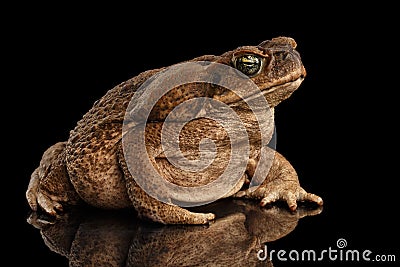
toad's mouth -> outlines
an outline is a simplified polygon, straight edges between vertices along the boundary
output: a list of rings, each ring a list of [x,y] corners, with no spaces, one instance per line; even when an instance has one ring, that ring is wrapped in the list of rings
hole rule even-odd
[[[304,76],[300,76],[300,77],[293,81],[291,81],[281,84],[270,87],[267,87],[263,89],[260,88],[260,92],[258,92],[245,98],[244,100],[247,101],[258,97],[262,95],[265,96],[275,93],[290,93],[290,94],[296,90],[301,84],[304,80]]]
[[[238,103],[248,102],[257,98],[264,96],[267,100],[271,95],[275,94],[279,95],[280,98],[284,99],[290,96],[301,84],[304,80],[305,77],[302,75],[297,78],[297,79],[290,81],[285,82],[281,84],[270,86],[267,85],[263,88],[259,86],[259,90],[256,92],[246,96],[242,98],[230,90],[219,96],[214,96],[214,99],[225,103],[232,106]]]

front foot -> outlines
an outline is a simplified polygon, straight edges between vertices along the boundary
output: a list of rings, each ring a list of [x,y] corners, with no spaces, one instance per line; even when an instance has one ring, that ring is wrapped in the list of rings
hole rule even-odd
[[[64,152],[65,142],[59,142],[47,149],[43,155],[39,165],[32,174],[26,193],[26,198],[29,205],[33,211],[37,211],[40,209],[52,216],[57,216],[64,211],[63,205],[71,204],[72,205],[79,203],[80,199],[69,180],[69,179],[64,162]]]
[[[258,186],[252,187],[246,190],[240,191],[233,196],[236,197],[259,199],[262,207],[277,201],[285,201],[287,204],[290,210],[295,211],[297,208],[297,202],[305,202],[303,201],[313,202],[322,207],[323,203],[322,198],[314,194],[306,192],[300,185],[296,171],[290,163],[281,154],[274,150],[274,156],[272,164],[266,177],[262,184]],[[250,164],[247,171],[251,174],[254,174],[255,164]]]
[[[39,207],[48,214],[52,216],[56,216],[63,211],[63,207],[60,202],[64,200],[59,197],[48,193],[40,187],[39,168],[38,168],[32,174],[30,183],[26,192],[26,196],[28,203],[33,211],[37,211]]]
[[[250,188],[243,191],[240,191],[233,196],[239,198],[244,198],[259,199],[262,207],[273,203],[277,201],[282,201],[286,202],[288,206],[291,211],[295,211],[297,208],[297,202],[312,202],[318,204],[316,205],[322,206],[323,202],[322,198],[314,194],[306,192],[298,183],[297,181],[291,181],[275,180],[266,186],[262,185],[255,189],[254,188]]]

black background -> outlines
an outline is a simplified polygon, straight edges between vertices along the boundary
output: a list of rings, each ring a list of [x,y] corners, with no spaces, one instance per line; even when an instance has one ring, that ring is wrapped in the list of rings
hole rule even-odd
[[[318,216],[303,219],[294,232],[277,242],[279,248],[325,248],[335,245],[337,238],[345,238],[352,248],[369,249],[380,253],[393,254],[400,260],[398,237],[398,185],[398,162],[396,125],[399,121],[395,93],[398,89],[398,62],[395,20],[391,7],[372,5],[352,8],[327,2],[322,6],[299,7],[286,4],[274,6],[266,3],[243,3],[218,10],[212,5],[196,3],[180,11],[170,6],[121,7],[116,9],[105,6],[87,7],[15,7],[10,18],[4,20],[3,57],[5,85],[2,92],[4,158],[3,175],[3,220],[10,225],[3,226],[10,254],[15,262],[27,261],[44,266],[68,266],[64,258],[51,252],[43,243],[38,231],[25,222],[29,209],[25,199],[25,193],[31,173],[37,166],[44,150],[56,142],[65,140],[75,124],[97,99],[114,86],[146,70],[165,66],[205,54],[219,54],[242,45],[255,45],[263,41],[280,35],[291,36],[296,40],[308,75],[298,91],[276,109],[277,149],[295,166],[304,189],[324,197],[324,211]],[[382,267],[394,264],[381,263]]]

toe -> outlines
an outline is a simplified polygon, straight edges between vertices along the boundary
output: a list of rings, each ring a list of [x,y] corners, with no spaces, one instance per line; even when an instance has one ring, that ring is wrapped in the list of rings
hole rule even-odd
[[[215,218],[216,217],[215,214],[211,213],[207,213],[206,216],[207,220],[209,221],[213,221]]]
[[[29,189],[26,193],[26,198],[27,200],[29,205],[33,211],[37,211],[37,201],[36,194],[35,194],[30,190]]]
[[[215,218],[215,214],[211,213],[198,213],[194,215],[196,216],[194,224],[207,224],[214,220]]]
[[[260,203],[260,207],[261,205],[262,207],[274,202],[275,201],[276,201],[278,197],[277,194],[273,193],[271,193],[269,194],[263,198],[262,199]]]
[[[62,206],[61,204],[57,202],[52,200],[48,197],[39,192],[37,196],[38,203],[41,208],[47,213],[53,216],[55,216],[57,215],[57,211],[55,210],[62,210]]]
[[[56,209],[58,211],[62,212],[63,211],[63,207],[60,203],[56,202],[54,202],[53,205],[54,205],[54,209]]]
[[[29,205],[34,212],[35,210],[36,212],[38,203],[37,202],[37,196],[39,180],[38,174],[39,170],[39,168],[36,168],[34,172],[32,173],[31,178],[29,183],[28,188],[26,192],[26,198],[28,202]]]
[[[323,202],[322,198],[316,195],[311,193],[307,193],[307,195],[306,200],[314,202],[318,204],[319,205],[323,205]]]
[[[288,206],[291,211],[295,211],[297,208],[297,199],[295,195],[295,194],[290,191],[288,191],[283,194],[283,198],[286,202]]]
[[[241,191],[237,192],[237,193],[233,195],[233,197],[240,198],[241,198],[247,195],[246,191]]]
[[[303,188],[300,193],[299,200],[302,201],[308,201],[313,202],[321,206],[322,204],[323,206],[323,202],[322,198],[314,194],[306,192]]]

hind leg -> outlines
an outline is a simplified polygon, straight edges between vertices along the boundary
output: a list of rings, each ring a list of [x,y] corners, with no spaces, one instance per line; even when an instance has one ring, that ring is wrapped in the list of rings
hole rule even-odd
[[[135,182],[132,177],[132,180],[128,184],[128,193],[132,201],[133,205],[138,213],[139,217],[157,222],[164,224],[207,224],[216,218],[213,213],[200,213],[192,212],[188,210],[178,206],[161,202],[153,198],[143,191]]]
[[[164,224],[206,224],[215,219],[215,215],[212,213],[200,213],[192,212],[179,206],[162,202],[150,196],[137,184],[129,171],[122,151],[122,145],[120,145],[118,153],[119,163],[121,168],[123,171],[126,182],[127,191],[130,199],[139,217]],[[140,162],[136,165],[140,166]]]
[[[69,179],[65,164],[64,150],[65,146],[65,142],[59,142],[47,149],[43,155],[38,168],[32,173],[26,194],[26,198],[32,210],[36,211],[39,207],[49,214],[54,215],[63,210],[63,204],[77,204],[80,199],[78,195],[69,180]]]

